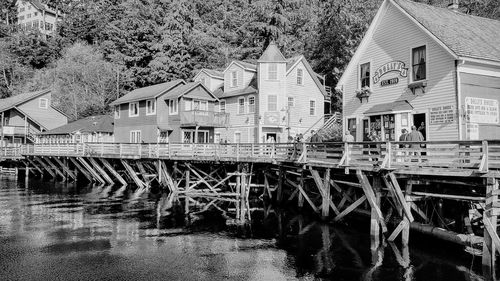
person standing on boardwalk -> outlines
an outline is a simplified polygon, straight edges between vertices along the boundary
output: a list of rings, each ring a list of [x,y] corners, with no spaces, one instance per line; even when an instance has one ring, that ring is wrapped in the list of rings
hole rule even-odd
[[[401,136],[399,137],[399,141],[407,141],[408,131],[406,129],[402,129],[401,132]]]
[[[311,137],[310,142],[313,143],[317,143],[321,142],[321,138],[318,134],[318,132],[316,132],[313,130],[311,130]]]
[[[413,142],[420,142],[424,141],[424,138],[421,132],[417,130],[416,126],[413,126],[411,127],[412,131],[407,135],[406,140],[406,141]]]
[[[354,139],[354,135],[353,137],[348,129],[345,133],[345,135],[343,139],[344,142],[353,142],[355,141]]]

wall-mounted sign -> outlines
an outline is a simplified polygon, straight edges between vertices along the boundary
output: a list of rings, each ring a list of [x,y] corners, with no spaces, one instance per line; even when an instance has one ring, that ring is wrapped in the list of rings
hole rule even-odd
[[[389,79],[383,80],[380,82],[380,86],[388,86],[397,84],[399,82],[399,78],[393,78]]]
[[[407,77],[408,68],[405,68],[405,63],[401,61],[393,61],[385,64],[380,67],[376,70],[374,75],[373,78],[373,83],[375,84],[379,82],[381,77],[386,74],[390,72],[399,72],[399,75],[403,77]]]
[[[471,97],[465,97],[465,103],[467,115],[469,117],[468,121],[472,123],[478,123],[499,124],[499,109],[498,100],[491,99],[487,99]]]
[[[435,107],[434,107],[430,109],[430,124],[444,124],[451,123],[455,122],[455,118],[456,114],[455,109],[450,105],[447,106]]]
[[[279,125],[279,113],[277,112],[265,112],[264,115],[264,124],[269,125]]]

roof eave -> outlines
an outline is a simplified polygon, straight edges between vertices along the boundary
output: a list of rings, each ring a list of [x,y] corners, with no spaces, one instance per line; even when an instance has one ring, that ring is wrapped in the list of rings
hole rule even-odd
[[[461,60],[465,62],[470,62],[474,63],[483,64],[494,66],[500,66],[500,61],[491,60],[487,59],[476,58],[461,56],[457,58],[459,59],[457,60]]]

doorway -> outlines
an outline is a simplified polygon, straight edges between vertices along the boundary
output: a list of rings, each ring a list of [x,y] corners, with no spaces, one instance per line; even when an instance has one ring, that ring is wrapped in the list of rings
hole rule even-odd
[[[417,128],[417,130],[421,132],[423,136],[425,141],[429,140],[427,138],[426,131],[427,133],[426,126],[426,115],[425,113],[421,113],[419,114],[414,114],[413,117],[413,123]]]
[[[277,134],[275,133],[266,133],[266,142],[276,142],[277,138]]]

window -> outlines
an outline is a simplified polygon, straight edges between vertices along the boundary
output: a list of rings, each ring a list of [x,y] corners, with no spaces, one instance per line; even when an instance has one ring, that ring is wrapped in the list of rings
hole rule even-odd
[[[192,110],[192,106],[193,102],[191,99],[184,99],[184,103],[185,111],[190,111]]]
[[[238,101],[238,114],[244,114],[245,112],[245,98],[239,98]]]
[[[413,48],[412,51],[412,80],[415,81],[425,80],[426,78],[426,46],[420,46],[422,47]]]
[[[48,108],[48,99],[44,98],[40,98],[39,101],[39,108],[46,109]]]
[[[221,134],[219,133],[215,133],[214,138],[214,143],[218,144],[219,143],[221,142]]]
[[[248,99],[248,112],[251,113],[255,113],[255,98],[254,96],[250,96]]]
[[[366,87],[370,87],[370,63],[365,63],[360,66],[360,73],[361,81],[360,79],[361,84],[361,88]]]
[[[223,100],[222,99],[219,103],[219,111],[223,113],[225,113],[226,109],[226,102]]]
[[[45,30],[51,31],[53,28],[53,24],[49,23],[46,22],[45,25]]]
[[[275,95],[269,95],[268,98],[268,111],[277,111],[277,96]]]
[[[231,74],[231,87],[236,87],[238,86],[238,82],[237,71],[232,71]]]
[[[310,100],[310,116],[312,116],[316,115],[316,101],[314,100]]]
[[[118,105],[114,107],[114,115],[115,119],[119,119],[120,117],[120,106]]]
[[[193,110],[200,110],[200,101],[198,100],[194,100],[193,103]]]
[[[277,64],[275,63],[272,63],[268,64],[268,80],[277,80]]]
[[[207,111],[208,109],[208,102],[206,101],[201,101],[200,104],[200,108],[198,108],[202,111]]]
[[[130,142],[133,143],[140,143],[141,141],[141,131],[139,130],[132,130],[134,131],[130,131]]]
[[[241,132],[235,132],[234,135],[234,143],[241,143]]]
[[[173,115],[178,114],[178,100],[176,99],[172,99],[170,100],[169,101],[169,115]]]
[[[37,16],[39,14],[36,12],[34,12],[34,16]]]
[[[152,115],[156,114],[156,100],[152,99],[153,100],[147,100],[146,103],[146,115]]]
[[[347,121],[347,129],[350,133],[352,136],[356,137],[357,133],[356,118],[348,118]],[[369,136],[369,131],[368,134]]]
[[[31,18],[31,14],[27,14],[26,17],[27,19]]]
[[[139,102],[133,102],[129,103],[129,117],[134,117],[139,116]]]
[[[288,102],[287,104],[288,108],[294,107],[295,105],[294,97],[288,97]]]
[[[303,69],[298,68],[297,71],[297,84],[299,85],[303,85]]]

